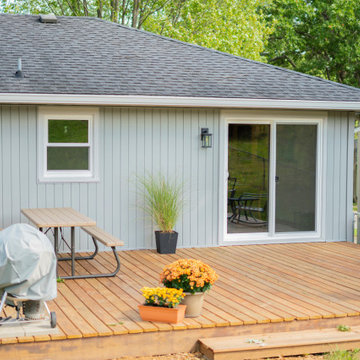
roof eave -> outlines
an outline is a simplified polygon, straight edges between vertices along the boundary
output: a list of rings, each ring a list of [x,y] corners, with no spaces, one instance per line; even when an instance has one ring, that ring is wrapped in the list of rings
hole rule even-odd
[[[286,109],[329,110],[360,111],[360,101],[322,101],[300,100],[253,99],[231,98],[199,97],[171,97],[167,96],[109,95],[91,95],[69,94],[41,94],[19,93],[0,93],[0,104],[32,104],[71,105],[88,105],[130,106],[182,107],[221,108],[245,108],[268,109]]]

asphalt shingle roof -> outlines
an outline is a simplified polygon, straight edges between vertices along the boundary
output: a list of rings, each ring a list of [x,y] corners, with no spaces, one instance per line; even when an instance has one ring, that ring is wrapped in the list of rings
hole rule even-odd
[[[95,18],[77,17],[58,17],[58,24],[44,24],[39,21],[39,16],[0,14],[0,93],[76,94],[126,95],[237,98],[256,99],[334,101],[360,101],[360,89],[358,89],[246,59],[155,35],[150,33],[129,28]],[[25,79],[17,79],[14,75],[17,69],[17,60],[21,56]]]

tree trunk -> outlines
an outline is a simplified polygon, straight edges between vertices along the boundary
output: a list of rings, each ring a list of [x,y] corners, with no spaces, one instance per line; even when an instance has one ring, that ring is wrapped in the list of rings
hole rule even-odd
[[[118,23],[119,19],[119,0],[112,0],[111,3],[111,21]]]
[[[74,0],[73,2],[75,10],[75,16],[80,16],[82,15],[81,12],[80,8],[82,7],[82,3],[81,5],[80,0]]]
[[[113,23],[114,22],[115,16],[115,2],[116,1],[112,0],[110,2],[110,12],[111,10],[110,19]]]
[[[343,83],[344,83],[345,75],[345,71],[341,70],[339,71],[338,72],[338,82]]]
[[[131,26],[135,28],[137,27],[138,20],[140,7],[140,1],[142,0],[134,0],[133,7],[132,20],[132,24]]]
[[[127,6],[126,5],[126,0],[123,0],[122,3],[122,15],[121,24],[124,25],[125,23],[125,18]]]
[[[98,5],[97,14],[98,18],[102,18],[103,9],[103,5],[102,0],[98,0]]]
[[[83,3],[84,15],[87,16],[89,15],[88,11],[87,2],[86,0],[83,0]]]

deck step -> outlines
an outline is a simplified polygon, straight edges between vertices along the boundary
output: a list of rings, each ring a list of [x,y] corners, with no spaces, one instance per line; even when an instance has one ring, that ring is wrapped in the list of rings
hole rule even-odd
[[[220,337],[199,339],[200,346],[200,350],[209,360],[222,360],[255,359],[282,356],[299,355],[306,354],[327,352],[338,349],[347,350],[360,348],[360,326],[352,327],[350,331],[342,332],[335,329],[310,330],[302,331],[285,332],[257,335],[242,336]]]

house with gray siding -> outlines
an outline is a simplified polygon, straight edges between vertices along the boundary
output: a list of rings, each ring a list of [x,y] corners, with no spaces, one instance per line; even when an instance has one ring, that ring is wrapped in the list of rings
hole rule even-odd
[[[182,185],[185,204],[176,228],[179,234],[178,247],[198,247],[239,244],[352,241],[353,155],[353,132],[355,113],[360,110],[360,90],[344,85],[126,27],[94,18],[61,17],[49,22],[35,15],[0,15],[0,227],[27,221],[21,214],[21,208],[72,207],[95,220],[99,226],[123,240],[127,249],[151,249],[155,247],[154,226],[141,210],[144,198],[138,179],[149,174],[160,174]],[[91,249],[91,243],[86,235],[79,233],[81,250]],[[202,142],[201,134],[204,130],[211,134],[211,146]]]

